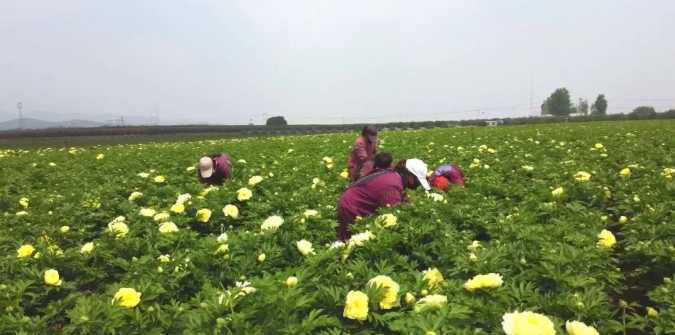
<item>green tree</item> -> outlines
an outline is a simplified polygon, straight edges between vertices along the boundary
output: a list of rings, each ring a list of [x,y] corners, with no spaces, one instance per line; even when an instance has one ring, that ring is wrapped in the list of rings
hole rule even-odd
[[[634,120],[645,120],[654,118],[657,114],[656,110],[653,107],[649,106],[641,106],[636,108],[630,113],[629,114],[629,119]]]
[[[608,103],[604,95],[605,94],[600,94],[596,99],[596,101],[592,104],[591,109],[592,116],[593,115],[606,115],[607,107],[608,107]]]
[[[572,105],[570,96],[569,91],[565,88],[557,88],[551,95],[544,103],[545,106],[543,106],[547,114],[554,115],[569,115],[572,110]]]
[[[580,99],[579,102],[577,109],[577,111],[579,114],[588,115],[589,110],[589,106],[588,101],[584,99]]]
[[[268,119],[267,118],[266,125],[269,126],[286,126],[287,124],[287,122],[283,116],[275,116]]]

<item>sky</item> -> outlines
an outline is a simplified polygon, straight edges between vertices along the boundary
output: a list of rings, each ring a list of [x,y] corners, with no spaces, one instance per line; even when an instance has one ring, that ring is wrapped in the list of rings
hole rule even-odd
[[[357,123],[488,118],[534,115],[544,99],[558,87],[567,87],[575,103],[580,97],[592,102],[598,94],[606,94],[610,113],[624,113],[646,103],[660,110],[675,108],[675,46],[671,32],[675,31],[675,0],[567,0],[475,0],[409,1],[387,0],[353,1],[250,1],[196,0],[187,1],[91,0],[0,0],[0,111],[16,114],[16,102],[22,101],[25,117],[43,111],[82,116],[115,115],[150,117],[159,114],[160,123],[189,120],[218,124],[262,124],[264,115],[282,115],[292,124],[325,123]]]

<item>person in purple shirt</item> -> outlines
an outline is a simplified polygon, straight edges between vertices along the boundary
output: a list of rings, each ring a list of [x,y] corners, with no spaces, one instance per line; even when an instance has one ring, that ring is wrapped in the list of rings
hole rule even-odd
[[[430,177],[429,181],[431,185],[444,191],[447,193],[449,190],[448,188],[449,184],[453,184],[465,187],[464,177],[463,173],[457,166],[449,164],[443,164],[434,171]]]
[[[199,162],[197,172],[199,180],[202,183],[209,186],[214,185],[222,185],[225,180],[231,180],[231,173],[230,156],[223,154],[213,154],[211,155],[206,155],[201,158]]]
[[[388,169],[373,173],[360,179],[349,187],[342,196],[338,206],[338,240],[347,241],[352,236],[349,228],[355,221],[357,216],[364,217],[375,213],[377,209],[389,205],[393,206],[405,201],[404,189],[414,189],[421,185],[426,190],[431,189],[426,179],[427,171],[426,163],[418,159],[401,160],[393,169]]]

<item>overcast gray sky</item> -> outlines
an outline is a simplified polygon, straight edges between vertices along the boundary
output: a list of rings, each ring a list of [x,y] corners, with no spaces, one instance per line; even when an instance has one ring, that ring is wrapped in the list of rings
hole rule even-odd
[[[245,1],[199,0],[184,1],[78,0],[0,0],[0,110],[15,113],[17,101],[23,101],[24,111],[152,116],[158,103],[161,118],[201,120],[212,123],[261,123],[263,113],[282,115],[296,123],[338,123],[351,122],[460,119],[477,118],[478,112],[463,110],[485,109],[484,117],[525,116],[530,112],[530,79],[534,81],[534,105],[537,112],[542,100],[558,87],[568,87],[574,101],[581,97],[592,101],[600,92],[607,95],[611,112],[625,112],[642,103],[650,103],[660,110],[675,106],[675,0],[575,0],[559,1],[537,0],[350,1]]]

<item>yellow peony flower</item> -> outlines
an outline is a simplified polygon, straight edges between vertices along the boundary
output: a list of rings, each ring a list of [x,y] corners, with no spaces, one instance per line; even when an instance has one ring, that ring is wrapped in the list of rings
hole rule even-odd
[[[444,280],[443,276],[437,268],[429,268],[428,270],[424,271],[423,270],[424,277],[423,275],[423,279],[427,280],[429,285],[429,288],[434,288]]]
[[[263,181],[263,178],[260,176],[254,176],[248,179],[250,180],[248,182],[249,186],[254,186],[258,184]]]
[[[142,197],[143,195],[143,193],[139,192],[132,192],[128,199],[129,201],[133,201]]]
[[[230,217],[237,220],[239,212],[237,207],[233,205],[228,204],[223,208],[223,212],[226,217]]]
[[[349,178],[349,173],[346,171],[344,171],[340,173],[340,176],[345,179]]]
[[[228,252],[229,250],[229,245],[227,244],[221,244],[214,252],[215,256],[216,255]]]
[[[167,180],[166,179],[165,177],[160,175],[161,176],[156,176],[154,179],[155,182],[158,183],[163,183]]]
[[[163,222],[159,227],[159,231],[163,234],[173,233],[174,232],[178,232],[179,230],[175,223],[171,222]]]
[[[470,253],[469,260],[471,262],[476,262],[478,260],[477,256],[473,253]]]
[[[616,243],[616,239],[615,237],[610,231],[606,230],[602,230],[598,235],[599,240],[597,244],[599,246],[605,248],[610,248]]]
[[[333,158],[329,157],[324,157],[323,160],[326,164],[332,164],[333,162]]]
[[[578,321],[566,321],[566,330],[567,334],[572,335],[600,335],[598,331],[594,328],[583,323]]]
[[[369,231],[365,231],[365,232],[357,234],[352,235],[352,236],[348,242],[349,245],[362,246],[363,246],[365,242],[371,240],[375,239],[375,235],[373,234]]]
[[[604,145],[600,143],[596,143],[595,145],[595,149],[600,150],[604,149]]]
[[[298,278],[294,276],[292,276],[287,278],[284,284],[288,287],[293,287],[297,285],[298,283]]]
[[[530,172],[534,170],[534,167],[530,166],[526,166],[528,165],[520,167],[525,171],[528,172]]]
[[[100,160],[104,158],[106,156],[103,154],[98,154],[96,157],[97,160]]]
[[[162,263],[166,263],[170,262],[170,256],[168,255],[162,255],[158,257],[158,260]]]
[[[659,312],[653,308],[652,307],[648,307],[646,308],[647,312],[647,316],[656,318],[657,317],[659,316]]]
[[[257,259],[259,263],[260,261],[261,263],[265,261],[266,257],[266,254],[263,253],[259,255]]]
[[[380,275],[373,278],[368,282],[368,286],[374,285],[378,288],[385,288],[387,289],[384,294],[379,303],[381,309],[390,309],[399,305],[398,293],[401,287],[389,277],[387,276]]]
[[[406,304],[411,305],[415,303],[416,299],[413,294],[412,294],[408,292],[405,296],[405,300]]]
[[[49,269],[51,270],[46,270],[44,276],[44,280],[45,284],[55,286],[61,286],[62,282],[59,275],[58,271],[54,269]]]
[[[619,220],[620,223],[626,223],[628,222],[628,218],[625,216],[621,216]]]
[[[81,248],[80,252],[83,253],[88,253],[92,251],[93,251],[94,247],[94,243],[92,242],[87,242],[89,243],[85,243]]]
[[[640,203],[641,199],[637,196],[635,196],[634,195],[633,200],[635,203]]]
[[[29,199],[27,198],[21,198],[19,201],[20,204],[25,208],[27,208],[29,204]]]
[[[414,307],[414,313],[420,313],[431,310],[438,309],[444,306],[447,302],[447,297],[443,295],[434,294],[428,295],[419,300]]]
[[[228,237],[227,233],[221,233],[217,238],[217,242],[223,244],[221,243],[226,243],[228,241]]]
[[[360,321],[364,321],[367,319],[368,311],[368,297],[365,293],[358,291],[350,291],[347,296],[346,299],[345,307],[343,312],[343,316],[347,318]]]
[[[172,205],[170,209],[172,212],[180,214],[180,213],[184,213],[185,209],[185,207],[184,205],[180,203],[175,203],[177,204]]]
[[[114,296],[113,302],[118,301],[121,306],[129,308],[133,308],[139,304],[141,300],[141,293],[132,288],[120,288]]]
[[[308,218],[313,217],[318,215],[318,212],[315,210],[307,210],[302,214],[306,217],[304,218]]]
[[[154,221],[165,221],[169,219],[170,219],[170,214],[165,212],[160,213],[156,214],[153,218]]]
[[[576,181],[582,182],[586,182],[590,180],[591,176],[591,174],[583,171],[580,171],[576,173],[574,177]]]
[[[554,189],[551,193],[553,196],[558,197],[563,195],[564,193],[564,189],[561,187],[557,187],[559,188]]]
[[[553,323],[551,322],[549,318],[541,314],[526,311],[521,313],[516,311],[513,313],[506,313],[503,317],[502,327],[507,335],[555,335],[555,331]]]
[[[397,217],[392,214],[382,214],[378,219],[381,223],[383,227],[389,227],[393,226],[397,224]]]
[[[620,171],[620,176],[624,178],[630,178],[632,174],[631,170],[629,168],[625,168]]]
[[[30,257],[33,253],[35,250],[35,248],[31,245],[27,244],[29,245],[22,245],[17,251],[17,258],[21,258]]]
[[[471,245],[470,245],[466,248],[471,251],[476,251],[478,249],[482,248],[481,242],[474,240]]]
[[[298,250],[302,255],[306,256],[309,254],[315,254],[313,246],[312,248],[312,243],[308,241],[303,239],[304,240],[297,241],[296,244]]]
[[[57,165],[53,162],[51,162],[50,161],[49,166],[54,167]]]
[[[149,208],[141,208],[140,213],[140,215],[147,217],[153,217],[156,213],[157,212],[153,209]]]
[[[247,188],[242,188],[237,191],[237,199],[240,201],[248,201],[252,196],[252,191]]]
[[[208,222],[211,216],[211,211],[208,209],[201,209],[197,211],[196,216],[197,220],[204,223]]]
[[[185,193],[179,195],[176,201],[176,204],[184,204],[193,197],[188,193]]]
[[[136,175],[142,178],[147,178],[149,177],[149,173],[143,172],[139,173]]]
[[[662,176],[666,178],[667,179],[673,179],[673,178],[675,175],[675,168],[664,168],[662,174]]]
[[[490,273],[486,275],[477,275],[473,278],[467,281],[464,286],[466,289],[473,292],[473,291],[481,289],[490,289],[497,288],[502,286],[503,282],[501,275],[494,273]]]
[[[65,234],[66,233],[70,230],[70,227],[68,226],[63,226],[60,228],[60,232]]]
[[[29,214],[28,212],[24,211],[20,211],[15,214],[17,216],[24,216]]]
[[[268,218],[262,223],[261,228],[262,230],[266,230],[280,227],[283,224],[284,220],[279,216],[272,216]]]
[[[122,238],[126,236],[127,233],[128,235],[129,230],[127,225],[123,222],[111,222],[108,227],[109,231],[115,234],[117,239],[118,238]]]
[[[194,166],[190,166],[186,168],[187,173],[188,172],[195,171],[196,169],[196,167]]]

